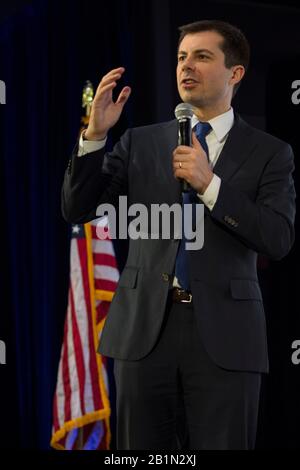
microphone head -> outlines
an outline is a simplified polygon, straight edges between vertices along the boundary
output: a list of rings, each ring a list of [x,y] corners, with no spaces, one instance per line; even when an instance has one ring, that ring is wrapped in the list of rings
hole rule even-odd
[[[191,104],[187,103],[181,103],[177,105],[174,112],[175,112],[175,115],[178,120],[185,119],[191,119],[194,113],[194,108]]]

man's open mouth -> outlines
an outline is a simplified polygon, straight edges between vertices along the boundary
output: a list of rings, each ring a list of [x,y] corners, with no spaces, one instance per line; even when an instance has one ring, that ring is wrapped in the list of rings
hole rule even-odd
[[[198,82],[195,80],[191,78],[186,78],[181,81],[181,84],[186,87],[193,86],[197,84]]]

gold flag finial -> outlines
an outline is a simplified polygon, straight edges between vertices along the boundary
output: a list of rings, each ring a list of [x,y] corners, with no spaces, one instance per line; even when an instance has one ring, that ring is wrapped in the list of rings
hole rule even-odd
[[[86,81],[85,85],[83,89],[82,98],[82,108],[85,108],[85,116],[82,117],[82,121],[84,125],[87,125],[88,123],[91,110],[91,108],[94,96],[94,91],[92,83],[90,81]]]

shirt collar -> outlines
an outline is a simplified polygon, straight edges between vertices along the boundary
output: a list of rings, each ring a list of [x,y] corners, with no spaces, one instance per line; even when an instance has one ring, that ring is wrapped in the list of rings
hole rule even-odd
[[[234,123],[234,114],[232,106],[228,111],[217,116],[208,121],[212,128],[215,134],[218,141],[221,142],[226,136],[232,127]],[[192,127],[194,127],[199,121],[199,119],[194,115],[193,114],[192,121]]]

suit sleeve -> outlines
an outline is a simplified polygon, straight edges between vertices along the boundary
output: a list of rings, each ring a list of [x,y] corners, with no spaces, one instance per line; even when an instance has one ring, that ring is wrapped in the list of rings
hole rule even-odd
[[[215,220],[225,226],[246,245],[257,252],[276,260],[280,259],[288,253],[294,241],[295,197],[295,191],[292,173],[294,169],[294,161],[292,149],[288,144],[284,145],[267,163],[260,179],[256,200],[251,200],[248,195],[230,185],[230,183],[222,180],[217,201],[210,215]]]
[[[87,154],[82,157],[78,157],[78,144],[75,146],[65,174],[62,190],[62,213],[65,220],[69,223],[85,223],[96,218],[97,207],[103,203],[117,204],[120,195],[126,195],[128,190],[128,179],[127,174],[131,134],[129,129],[115,146],[112,152],[108,153],[103,149]]]

